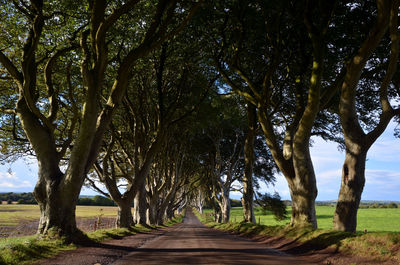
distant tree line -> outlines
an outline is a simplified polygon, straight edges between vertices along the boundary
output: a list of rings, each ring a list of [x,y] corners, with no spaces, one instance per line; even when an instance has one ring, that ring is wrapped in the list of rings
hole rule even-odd
[[[30,193],[15,193],[11,192],[9,193],[0,193],[0,201],[5,201],[11,204],[12,202],[16,202],[19,204],[37,204],[37,203],[34,198],[33,193],[29,192]],[[96,195],[97,196],[89,197],[79,197],[77,205],[94,206],[115,206],[115,205],[114,201],[108,198],[102,196]]]
[[[385,203],[372,202],[370,203],[362,203],[360,204],[360,208],[364,209],[371,208],[399,208],[399,205],[397,203],[393,202]]]

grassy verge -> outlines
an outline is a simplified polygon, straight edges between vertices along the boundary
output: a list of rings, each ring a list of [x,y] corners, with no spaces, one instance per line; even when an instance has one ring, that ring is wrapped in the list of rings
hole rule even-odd
[[[359,209],[357,216],[357,225],[360,232],[364,232],[365,228],[368,232],[400,232],[400,208],[390,209],[389,208],[383,209]],[[332,229],[335,207],[331,206],[316,206],[316,213],[319,228],[326,230]],[[257,223],[268,225],[286,225],[290,223],[291,207],[287,207],[288,214],[286,219],[280,221],[276,220],[271,212],[263,212],[259,207],[255,207],[255,214]],[[233,207],[231,210],[231,220],[235,222],[241,222],[243,219],[243,211],[242,207]],[[211,212],[211,210],[205,210],[205,212]]]
[[[320,250],[328,248],[332,248],[341,253],[358,256],[368,259],[382,262],[389,261],[400,262],[400,233],[396,232],[374,232],[365,234],[363,233],[348,233],[324,229],[313,230],[310,228],[303,228],[293,227],[286,225],[282,225],[268,226],[260,224],[254,224],[238,222],[232,222],[225,224],[219,224],[214,222],[210,214],[200,214],[196,212],[197,216],[203,224],[221,230],[228,231],[247,236],[261,236],[266,237],[279,238],[296,242],[295,247],[296,252],[315,250]]]
[[[10,265],[14,265],[34,262],[34,261],[51,257],[56,255],[62,251],[75,249],[79,247],[78,245],[66,243],[63,239],[40,238],[37,236],[28,236],[26,237],[17,237],[0,239],[0,265],[6,264]],[[104,229],[89,233],[85,233],[92,242],[100,242],[112,239],[119,239],[123,237],[145,232],[157,227],[146,227],[138,225],[129,229]],[[169,226],[181,222],[184,216],[178,216],[164,224],[164,226]]]

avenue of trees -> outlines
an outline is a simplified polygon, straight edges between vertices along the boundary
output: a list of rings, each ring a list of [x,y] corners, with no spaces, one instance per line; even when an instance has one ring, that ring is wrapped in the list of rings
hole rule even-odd
[[[242,191],[243,218],[247,222],[255,222],[253,210],[255,201],[282,217],[286,214],[279,195],[258,194],[261,181],[272,185],[278,172],[284,176],[289,186],[292,210],[291,225],[317,227],[315,204],[318,177],[315,173],[309,150],[312,136],[322,137],[325,141],[335,141],[345,153],[342,169],[341,184],[332,228],[343,231],[356,232],[357,214],[365,181],[365,165],[368,151],[391,121],[400,121],[399,28],[398,21],[400,0],[357,1],[291,0],[192,0],[90,0],[86,1],[0,0],[0,162],[9,162],[28,156],[37,158],[39,169],[34,195],[40,207],[41,215],[38,234],[53,233],[76,241],[82,234],[76,227],[75,210],[83,184],[114,201],[118,207],[117,226],[126,227],[136,224],[160,224],[188,205],[201,211],[205,203],[214,209],[216,221],[228,222],[231,205],[230,191]]]

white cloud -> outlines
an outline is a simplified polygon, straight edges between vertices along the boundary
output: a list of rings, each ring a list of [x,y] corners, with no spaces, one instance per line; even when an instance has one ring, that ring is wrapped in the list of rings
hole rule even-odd
[[[382,162],[400,162],[400,158],[398,154],[400,153],[400,139],[395,138],[393,134],[394,130],[398,125],[392,121],[388,126],[384,133],[381,135],[371,147],[368,153],[368,159],[374,160]]]
[[[399,181],[400,179],[400,172],[396,172],[388,170],[371,170],[367,169],[365,173],[366,179],[366,184],[377,185],[384,185],[388,188],[394,187],[392,186],[394,185],[400,185]]]
[[[16,175],[16,172],[0,172],[0,181],[9,180],[16,180],[18,179]]]
[[[379,161],[384,162],[400,162],[399,156],[400,150],[400,139],[394,139],[394,136],[393,139],[387,139],[387,138],[379,140],[379,139],[372,145],[368,153],[368,159],[371,160]]]
[[[278,192],[282,199],[287,200],[285,199],[290,199],[290,193],[287,182],[285,178],[282,174],[276,174],[275,176],[276,178],[276,183],[275,181],[274,185],[269,185],[267,186],[264,182],[260,182],[260,188],[259,192],[264,193],[269,192],[267,193],[273,194],[274,192]]]
[[[18,178],[16,172],[0,172],[0,189],[3,188],[9,189],[28,188],[32,188],[33,186],[30,182],[26,180],[22,180]]]
[[[400,172],[393,171],[389,170],[371,170],[367,169],[365,173],[366,178],[366,182],[363,193],[362,199],[367,200],[395,200],[400,201],[399,196],[400,184],[399,179],[400,181]]]
[[[333,181],[333,183],[338,182],[340,185],[341,177],[341,169],[338,169],[334,170],[325,171],[321,172],[318,172],[318,174],[316,174],[317,184],[324,185],[331,185]]]

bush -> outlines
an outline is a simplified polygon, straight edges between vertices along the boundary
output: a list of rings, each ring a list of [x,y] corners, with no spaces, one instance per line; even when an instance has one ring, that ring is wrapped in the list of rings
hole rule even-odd
[[[393,202],[388,204],[388,208],[398,208],[398,205],[395,203]]]
[[[370,208],[379,208],[380,205],[377,203],[373,203],[375,204],[370,205]]]
[[[276,220],[283,220],[287,218],[287,212],[285,203],[281,200],[281,198],[277,192],[276,191],[273,195],[267,194],[269,193],[262,194],[258,193],[259,198],[257,202],[262,208],[264,212],[269,211],[273,213]]]
[[[242,204],[240,200],[236,200],[232,199],[230,200],[231,202],[231,207],[242,207]]]

